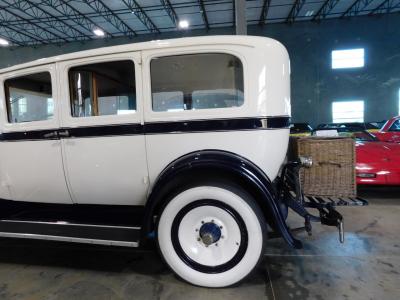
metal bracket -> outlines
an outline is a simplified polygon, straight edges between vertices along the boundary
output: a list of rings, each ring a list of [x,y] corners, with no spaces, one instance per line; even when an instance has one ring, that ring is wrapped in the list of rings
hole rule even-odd
[[[283,169],[280,177],[278,181],[278,185],[280,200],[298,214],[303,217],[305,221],[305,227],[294,229],[297,231],[301,229],[306,231],[310,236],[312,233],[312,229],[311,222],[319,222],[324,225],[333,226],[337,227],[339,232],[339,241],[344,244],[344,234],[343,217],[335,208],[335,206],[340,206],[340,203],[347,203],[344,205],[367,205],[368,203],[362,199],[349,199],[348,202],[342,199],[338,203],[329,198],[330,201],[324,201],[324,199],[320,197],[304,197],[302,190],[299,175],[299,169],[305,166],[302,161],[297,161],[293,162],[289,162]],[[319,216],[315,216],[308,211],[307,208],[313,208],[319,210]]]

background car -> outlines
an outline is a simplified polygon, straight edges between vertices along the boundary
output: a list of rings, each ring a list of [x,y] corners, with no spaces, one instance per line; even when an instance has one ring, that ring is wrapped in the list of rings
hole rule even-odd
[[[373,135],[365,131],[361,132],[352,133],[356,141],[356,172],[357,184],[368,185],[400,185],[400,144],[380,141]]]
[[[307,123],[294,123],[290,124],[290,135],[293,136],[310,136],[313,130],[313,128]]]
[[[343,132],[345,131],[350,132],[357,132],[367,130],[365,131],[371,132],[375,132],[379,131],[379,126],[374,124],[375,123],[352,122],[347,122],[343,123],[327,123],[319,124],[316,128],[316,130],[338,129],[339,129]]]
[[[386,122],[379,132],[375,133],[376,137],[380,140],[382,141],[396,143],[400,143],[400,116],[396,116],[398,117],[394,117]]]

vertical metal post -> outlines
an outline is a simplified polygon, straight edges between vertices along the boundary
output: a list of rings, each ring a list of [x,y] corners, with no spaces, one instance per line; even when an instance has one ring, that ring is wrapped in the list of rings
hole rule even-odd
[[[246,10],[246,0],[235,0],[235,20],[236,34],[239,35],[247,35],[247,29]]]

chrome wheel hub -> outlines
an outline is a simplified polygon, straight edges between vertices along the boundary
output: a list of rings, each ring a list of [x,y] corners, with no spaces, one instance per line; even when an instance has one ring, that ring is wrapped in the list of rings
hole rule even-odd
[[[221,230],[219,226],[213,222],[209,222],[205,223],[200,227],[199,234],[202,241],[206,246],[208,246],[214,243],[218,242],[218,241],[221,237]]]

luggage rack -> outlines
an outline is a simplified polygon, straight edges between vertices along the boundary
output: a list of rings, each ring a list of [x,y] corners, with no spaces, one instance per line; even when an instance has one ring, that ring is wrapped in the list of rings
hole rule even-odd
[[[359,197],[338,197],[316,196],[305,196],[303,193],[300,180],[299,172],[302,167],[310,167],[312,164],[311,160],[305,158],[301,158],[297,161],[288,162],[284,167],[278,181],[278,188],[280,200],[305,219],[305,226],[291,230],[295,232],[305,230],[310,236],[312,233],[312,229],[311,222],[319,222],[324,225],[333,226],[337,227],[339,232],[339,241],[344,244],[344,234],[343,217],[336,209],[337,207],[346,206],[364,206],[369,205],[367,201]],[[308,211],[308,209],[317,209],[319,213],[319,216],[313,214]]]

